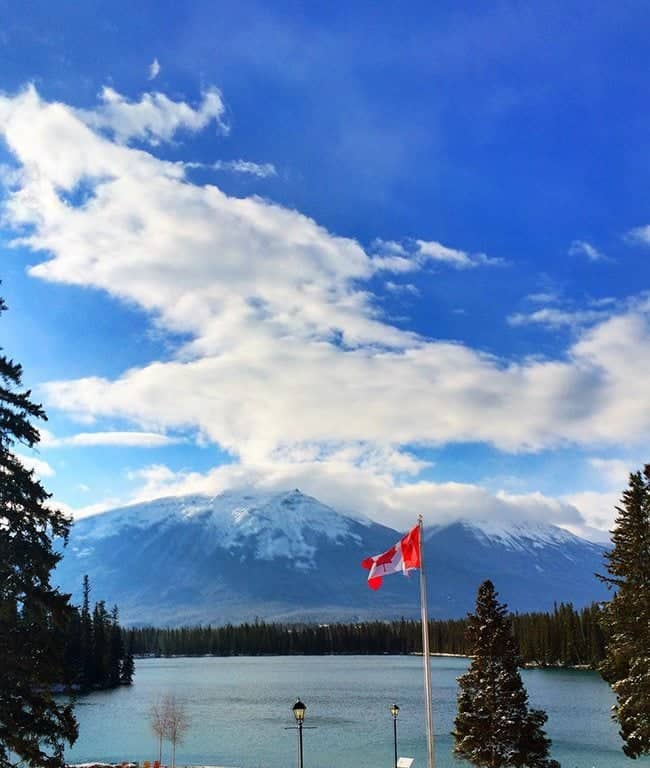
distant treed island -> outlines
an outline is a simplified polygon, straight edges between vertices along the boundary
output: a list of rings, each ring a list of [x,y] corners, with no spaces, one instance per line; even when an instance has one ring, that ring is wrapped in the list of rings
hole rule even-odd
[[[402,619],[398,621],[293,625],[260,621],[219,627],[203,626],[172,628],[143,627],[123,630],[124,643],[135,655],[148,656],[242,655],[403,654],[422,653],[422,637],[420,621]],[[551,613],[525,613],[511,616],[514,634],[519,646],[523,664],[533,665],[598,667],[605,655],[606,639],[601,623],[601,609],[596,603],[577,611],[571,605],[561,604]],[[429,622],[430,648],[433,653],[461,655],[471,655],[471,646],[467,631],[468,619],[453,620],[434,620]]]

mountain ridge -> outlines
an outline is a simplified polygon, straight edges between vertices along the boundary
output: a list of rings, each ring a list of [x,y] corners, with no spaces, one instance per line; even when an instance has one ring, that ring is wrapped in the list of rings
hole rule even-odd
[[[116,509],[76,521],[56,576],[62,588],[78,597],[83,575],[88,572],[96,598],[119,604],[123,621],[128,624],[228,623],[258,618],[287,621],[353,620],[417,616],[419,604],[418,579],[387,578],[378,594],[368,591],[360,560],[388,549],[404,533],[361,517],[344,514],[297,490],[266,493],[246,488],[213,496],[168,497]],[[604,548],[551,525],[462,520],[425,529],[424,548],[431,615],[443,618],[463,616],[472,607],[477,587],[486,578],[491,578],[512,610],[549,609],[554,602],[573,602],[577,607],[604,597],[602,587],[591,574],[601,566]]]

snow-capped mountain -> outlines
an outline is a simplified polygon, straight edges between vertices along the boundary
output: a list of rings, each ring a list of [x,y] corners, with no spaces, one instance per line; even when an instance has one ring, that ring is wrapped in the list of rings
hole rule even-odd
[[[396,542],[403,533],[378,524],[344,515],[295,489],[285,493],[227,492],[215,497],[193,496],[168,498],[105,512],[76,522],[56,574],[56,581],[78,601],[83,575],[89,574],[94,598],[119,604],[123,622],[161,624],[237,622],[259,618],[282,620],[345,620],[418,615],[418,578],[388,577],[379,592],[369,591],[360,562],[366,556],[382,552]],[[545,610],[562,601],[581,605],[605,596],[593,573],[602,569],[602,549],[552,525],[461,521],[427,530],[424,545],[431,617],[460,616],[472,608],[479,583],[489,577],[513,610]]]

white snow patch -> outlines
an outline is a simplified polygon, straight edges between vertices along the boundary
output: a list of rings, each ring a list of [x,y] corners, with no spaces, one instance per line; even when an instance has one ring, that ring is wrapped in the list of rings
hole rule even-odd
[[[554,525],[541,522],[521,521],[471,520],[473,521],[462,521],[463,526],[471,531],[480,539],[490,542],[498,543],[512,550],[527,551],[544,548],[548,546],[563,546],[569,543],[578,543],[580,539],[567,531]]]
[[[361,522],[341,514],[313,498],[295,490],[290,492],[266,493],[247,491],[228,491],[214,497],[200,496],[171,497],[110,511],[78,521],[75,525],[77,538],[85,542],[121,535],[129,528],[145,529],[155,526],[166,527],[182,520],[195,522],[201,526],[205,535],[225,549],[234,550],[253,542],[256,557],[263,560],[271,560],[281,557],[293,559],[297,567],[308,568],[313,566],[317,539],[322,538],[337,543],[360,538],[352,532],[352,526]]]

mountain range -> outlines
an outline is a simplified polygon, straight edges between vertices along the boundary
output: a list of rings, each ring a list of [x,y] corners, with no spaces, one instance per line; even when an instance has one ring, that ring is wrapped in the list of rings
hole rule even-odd
[[[254,490],[223,493],[215,497],[197,496],[171,497],[109,511],[75,521],[54,580],[79,603],[84,573],[89,575],[93,599],[119,605],[122,623],[133,625],[225,624],[260,619],[291,622],[306,621],[326,622],[419,616],[419,581],[416,573],[407,578],[399,574],[386,578],[380,591],[368,590],[362,558],[386,551],[403,533],[371,521],[342,514],[297,490],[267,494]],[[549,524],[459,520],[425,529],[424,546],[430,618],[460,617],[472,609],[479,584],[489,577],[513,612],[552,610],[554,603],[571,602],[577,607],[605,598],[607,593],[593,573],[603,571],[604,548]]]

